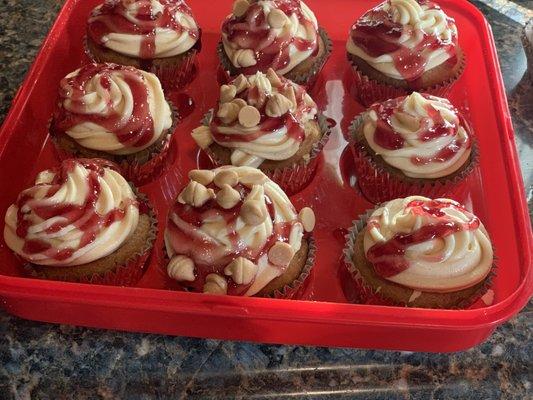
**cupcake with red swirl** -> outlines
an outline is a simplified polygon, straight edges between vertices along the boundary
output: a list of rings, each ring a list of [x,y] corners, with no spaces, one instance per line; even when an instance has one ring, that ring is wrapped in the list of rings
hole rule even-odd
[[[89,17],[87,25],[86,46],[87,55],[96,63],[113,63],[131,66],[156,74],[159,78],[166,90],[182,88],[194,78],[196,57],[201,48],[200,37],[201,33],[189,7],[183,0],[106,0],[104,3],[94,8]]]
[[[456,198],[467,186],[467,180],[477,163],[477,149],[473,135],[466,120],[448,100],[430,95],[415,92],[407,96],[374,104],[354,120],[351,127],[352,148],[355,160],[355,171],[360,189],[366,198],[375,203],[416,194],[434,197],[438,197],[444,194],[453,194]]]
[[[315,248],[311,235],[315,222],[314,212],[307,207],[297,211],[281,188],[256,168],[226,166],[213,170],[193,170],[189,172],[190,181],[180,193],[175,204],[171,208],[165,233],[166,252],[168,256],[166,271],[169,277],[177,281],[187,290],[206,293],[245,296],[262,296],[294,298],[300,293],[313,265]]]
[[[112,164],[104,160],[72,159],[63,161],[59,167],[43,171],[37,176],[34,185],[21,192],[15,203],[8,208],[5,217],[4,239],[7,246],[23,261],[31,275],[45,279],[115,285],[133,285],[141,278],[156,235],[156,220],[147,199],[137,193],[115,169]]]
[[[269,69],[266,74],[260,72],[248,77],[242,75],[220,88],[220,100],[218,106],[204,118],[204,124],[192,131],[192,135],[197,144],[206,152],[217,166],[224,165],[247,166],[259,168],[286,191],[292,193],[299,191],[312,177],[317,165],[317,158],[329,136],[330,129],[324,117],[318,113],[316,104],[303,88]]]
[[[221,64],[230,76],[234,77],[240,74],[251,75],[258,71],[265,72],[270,68],[297,83],[311,87],[331,52],[332,44],[325,30],[320,28],[314,14],[304,2],[299,0],[235,0],[233,4],[233,12],[227,17],[222,26],[222,40],[218,47]]]
[[[153,74],[132,67],[113,64],[89,64],[67,75],[60,83],[59,100],[50,124],[50,131],[60,158],[103,158],[118,164],[126,178],[138,185],[147,183],[154,179],[163,171],[166,164],[173,128],[173,110],[166,100],[158,78]]]
[[[355,96],[365,105],[375,102],[408,94],[415,90],[441,96],[445,95],[464,70],[465,58],[461,48],[458,43],[458,33],[454,20],[446,15],[437,4],[426,0],[387,0],[366,13],[352,26],[347,43],[347,55],[353,70]]]

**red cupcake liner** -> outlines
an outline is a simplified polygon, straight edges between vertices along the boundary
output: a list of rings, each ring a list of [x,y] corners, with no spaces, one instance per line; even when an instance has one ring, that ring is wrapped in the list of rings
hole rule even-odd
[[[354,263],[355,244],[358,234],[365,228],[367,221],[373,213],[379,206],[375,207],[360,215],[358,219],[354,221],[346,236],[346,243],[343,252],[344,257],[343,266],[349,278],[342,281],[342,287],[346,297],[352,303],[371,305],[398,306],[409,307],[410,303],[397,302],[382,296],[379,289],[367,284],[360,272]],[[483,297],[492,286],[494,277],[496,276],[497,270],[496,260],[494,261],[493,266],[488,276],[484,279],[484,283],[480,289],[470,298],[466,299],[450,309],[465,309],[477,305],[478,301]],[[416,292],[421,293],[413,289],[413,302],[416,297]]]
[[[455,77],[440,84],[425,88],[412,89],[395,87],[378,81],[371,78],[366,75],[349,59],[352,73],[351,76],[352,79],[350,91],[351,95],[359,102],[367,107],[374,103],[394,98],[408,95],[415,91],[441,97],[445,97],[450,91],[453,85],[459,78],[462,74],[466,65],[466,58],[463,54],[460,70]]]
[[[403,180],[398,176],[391,173],[376,163],[363,145],[355,140],[355,135],[362,121],[362,117],[356,117],[350,128],[350,146],[354,159],[354,166],[358,184],[364,197],[374,204],[378,204],[389,200],[416,195],[420,195],[432,198],[438,198],[446,195],[455,199],[463,199],[471,185],[473,177],[472,173],[478,164],[479,158],[475,138],[473,138],[472,147],[469,164],[463,171],[452,178],[444,177],[437,181],[427,182],[412,182]]]

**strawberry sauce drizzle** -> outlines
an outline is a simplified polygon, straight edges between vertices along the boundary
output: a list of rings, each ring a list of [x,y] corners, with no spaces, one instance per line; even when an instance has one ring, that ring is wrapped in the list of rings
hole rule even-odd
[[[312,41],[285,34],[276,38],[273,30],[269,25],[262,6],[256,3],[252,3],[245,14],[239,18],[232,14],[224,23],[222,27],[222,32],[227,35],[227,41],[237,44],[239,49],[254,49],[257,63],[252,66],[238,69],[240,74],[251,75],[258,71],[266,72],[269,67],[277,71],[286,67],[290,62],[289,48],[292,44],[300,52],[312,50],[312,55],[316,55],[318,51],[318,31],[311,20],[307,19],[303,13],[299,0],[273,0],[274,7],[282,11],[289,17],[295,14],[300,25],[304,27],[306,32],[316,31]]]
[[[98,178],[104,176],[104,167],[108,167],[108,163],[97,160],[78,160],[70,159],[62,162],[61,166],[54,170],[55,176],[51,182],[46,184],[39,184],[23,191],[17,200],[16,205],[18,209],[16,235],[25,240],[22,250],[24,254],[32,255],[40,253],[51,259],[62,261],[70,258],[75,251],[88,245],[94,241],[101,230],[124,218],[125,214],[124,209],[131,205],[130,201],[125,201],[120,209],[116,207],[105,214],[100,214],[95,208],[102,189]],[[57,249],[45,240],[28,238],[29,232],[32,222],[26,217],[32,214],[44,220],[49,220],[53,218],[61,218],[46,229],[46,233],[51,234],[59,232],[66,227],[72,226],[83,232],[78,246],[74,248]],[[76,166],[81,164],[88,172],[86,183],[88,188],[87,196],[81,205],[65,203],[45,203],[66,184],[69,173],[73,171]],[[49,186],[48,191],[42,199],[35,199],[35,195],[42,190],[42,186]]]
[[[462,231],[471,231],[479,228],[480,223],[479,219],[460,206],[437,200],[425,201],[415,200],[410,202],[407,206],[412,214],[423,216],[429,216],[437,220],[435,222],[424,226],[410,233],[398,233],[386,242],[373,245],[367,252],[366,257],[373,267],[375,272],[380,276],[384,278],[392,277],[409,268],[409,263],[404,256],[407,248],[413,245],[440,238],[443,239],[450,235]],[[468,221],[464,223],[450,220],[442,209],[451,207],[460,211],[469,217]],[[370,219],[367,225],[367,229],[379,228],[379,219]]]
[[[185,31],[194,39],[199,40],[199,32],[197,28],[191,29],[180,24],[175,18],[176,12],[192,16],[191,8],[182,0],[158,0],[163,7],[162,11],[154,10],[150,0],[113,0],[104,2],[101,8],[93,10],[89,20],[87,31],[92,40],[101,45],[105,44],[104,37],[111,33],[117,33],[143,36],[140,46],[139,58],[152,60],[155,56],[155,46],[156,29],[170,29],[180,34]],[[134,3],[138,3],[138,9],[133,17],[139,22],[133,22],[126,18],[128,14],[128,9]]]
[[[54,115],[55,127],[63,133],[79,124],[86,122],[92,122],[115,134],[119,142],[129,147],[143,147],[153,139],[154,133],[154,125],[149,106],[148,91],[143,75],[136,68],[112,64],[88,64],[80,69],[77,75],[62,80],[60,84],[60,106]],[[112,82],[115,73],[129,86],[133,100],[133,106],[131,114],[128,118],[119,110],[115,109],[111,98]],[[99,76],[99,84],[104,91],[97,94],[107,99],[107,112],[92,114],[87,113],[87,106],[83,97],[88,94],[87,87],[95,76]],[[69,111],[63,105],[66,100],[70,101]],[[96,88],[90,88],[90,93],[96,92]]]
[[[450,65],[454,66],[458,62],[456,52],[457,38],[454,34],[450,41],[443,41],[438,37],[421,31],[422,40],[412,48],[404,46],[400,41],[403,32],[411,36],[416,35],[415,28],[392,22],[392,11],[385,11],[382,4],[367,12],[353,25],[350,33],[352,41],[368,55],[375,58],[387,54],[391,56],[396,68],[412,89],[420,88],[423,84],[419,78],[424,74],[428,61],[428,54],[439,49],[443,49],[451,56],[446,62]],[[419,5],[425,5],[429,9],[441,9],[434,2],[419,0]],[[447,18],[449,28],[454,24],[453,19]]]
[[[394,130],[391,124],[391,118],[395,112],[399,110],[406,97],[399,97],[399,98],[388,100],[382,103],[375,104],[370,107],[377,115],[377,121],[374,136],[375,143],[381,147],[388,150],[397,150],[403,148],[405,143],[403,136]],[[425,104],[425,110],[428,116],[420,119],[420,127],[418,133],[419,140],[423,142],[433,141],[446,136],[457,136],[458,128],[467,126],[465,121],[461,114],[454,108],[452,109],[459,119],[456,123],[451,123],[443,118],[440,112],[434,108],[431,104]],[[425,165],[431,163],[445,162],[451,159],[463,148],[469,148],[471,145],[471,140],[468,134],[466,140],[457,137],[444,147],[436,150],[435,154],[431,157],[426,158],[422,157],[412,157],[411,162],[416,165]],[[421,94],[425,99],[430,98],[425,94]]]
[[[176,254],[186,255],[194,260],[196,280],[192,282],[181,283],[194,291],[202,292],[206,276],[212,273],[217,273],[224,276],[224,268],[233,260],[241,256],[250,260],[255,263],[278,241],[288,242],[293,222],[273,222],[273,231],[261,248],[255,249],[248,247],[238,234],[236,224],[243,202],[239,202],[235,207],[227,210],[220,207],[215,200],[210,200],[201,207],[195,207],[177,202],[173,206],[170,213],[196,228],[200,228],[208,219],[221,217],[226,223],[227,233],[231,243],[231,251],[227,252],[222,244],[210,242],[196,232],[182,230],[170,217],[167,226],[167,233],[171,246]],[[243,295],[253,283],[253,279],[248,285],[239,285],[228,278],[228,295]],[[274,221],[275,211],[270,199],[265,195],[265,199],[270,219]],[[251,189],[239,184],[233,188],[240,192],[242,199],[246,198]],[[212,263],[203,263],[202,259],[211,259]],[[219,190],[212,184],[207,187]]]

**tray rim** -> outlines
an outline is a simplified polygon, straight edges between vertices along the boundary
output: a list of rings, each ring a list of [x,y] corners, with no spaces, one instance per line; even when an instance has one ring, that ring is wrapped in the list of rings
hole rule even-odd
[[[489,86],[497,106],[496,121],[499,126],[501,147],[505,160],[504,165],[507,173],[509,194],[517,206],[513,211],[516,221],[523,223],[515,228],[516,238],[523,246],[524,277],[514,292],[497,304],[474,310],[432,310],[413,308],[313,301],[233,297],[179,292],[152,288],[118,287],[40,280],[28,278],[0,275],[0,296],[4,299],[10,298],[40,300],[51,299],[65,303],[83,303],[98,306],[134,306],[141,311],[160,310],[183,314],[204,314],[248,319],[252,318],[281,321],[291,320],[321,322],[332,324],[368,324],[378,326],[408,326],[414,328],[443,328],[451,330],[462,330],[486,328],[493,328],[507,321],[524,307],[533,292],[532,246],[533,242],[532,232],[517,152],[514,143],[514,134],[494,39],[490,25],[480,10],[466,0],[445,0],[468,12],[476,21],[477,28],[486,40],[481,43],[487,48],[487,72],[494,83]],[[22,84],[13,98],[12,103],[0,130],[0,158],[4,152],[9,134],[23,110],[33,87],[33,83],[38,80],[51,53],[47,51],[79,0],[67,0],[56,17]],[[400,319],[397,312],[398,308],[402,310]]]

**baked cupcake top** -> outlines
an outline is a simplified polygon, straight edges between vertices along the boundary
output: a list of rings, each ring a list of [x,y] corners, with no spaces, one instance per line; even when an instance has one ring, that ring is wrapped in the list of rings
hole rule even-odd
[[[446,15],[436,3],[424,0],[388,0],[367,12],[352,26],[347,44],[347,52],[362,59],[375,69],[388,77],[399,80],[414,81],[428,71],[447,62],[453,67],[457,62],[457,30],[454,20]]]
[[[166,100],[158,78],[153,74],[132,67],[113,64],[89,64],[69,74],[60,82],[59,101],[58,107],[54,115],[54,129],[69,136],[82,146],[86,148],[119,155],[125,155],[138,152],[148,147],[158,140],[172,125],[172,115],[170,107]]]
[[[314,14],[302,0],[235,0],[233,7],[233,13],[228,16],[222,25],[222,42],[226,53],[233,66],[242,73],[247,75],[270,68],[281,74],[285,74],[312,55],[318,53],[318,24]]]
[[[388,164],[396,168],[408,177],[426,179],[433,179],[451,175],[462,167],[469,158],[471,153],[472,143],[467,123],[458,111],[446,99],[415,92],[410,95],[375,104],[362,114],[362,127],[364,136],[370,148]]]
[[[233,149],[231,159],[232,165],[259,167],[264,160],[287,160],[297,152],[306,136],[305,124],[314,119],[317,113],[317,107],[315,103],[302,87],[276,74],[270,68],[266,75],[260,72],[248,77],[241,75],[220,89],[220,100],[208,126],[201,126],[192,132],[193,137],[202,149],[215,142],[221,146]]]
[[[229,294],[250,296],[256,294],[271,281],[285,272],[295,253],[299,251],[304,233],[313,230],[315,219],[311,208],[304,208],[298,213],[280,187],[255,168],[226,166],[213,170],[193,170],[189,172],[190,181],[179,195],[177,201],[170,211],[165,237],[166,250],[170,260],[167,269],[169,276],[192,287],[197,291],[218,294]]]
[[[199,30],[188,5],[182,0],[106,0],[103,4],[95,7],[88,18],[87,34],[96,43],[123,55],[144,59],[164,58],[180,55],[191,49],[199,39]]]
[[[452,199],[430,199],[419,195],[390,201],[374,211],[368,220],[364,234],[364,249],[366,258],[373,266],[375,272],[383,278],[398,284],[417,290],[435,292],[452,292],[473,286],[483,280],[489,273],[493,264],[493,250],[489,236],[480,220]]]
[[[59,167],[43,171],[37,177],[33,186],[21,192],[16,202],[8,208],[5,218],[4,238],[8,247],[25,260],[34,264],[50,266],[74,266],[88,263],[102,258],[112,253],[120,247],[136,229],[139,217],[139,206],[135,195],[126,180],[105,161],[94,159],[70,159],[62,162]]]

